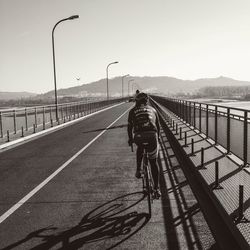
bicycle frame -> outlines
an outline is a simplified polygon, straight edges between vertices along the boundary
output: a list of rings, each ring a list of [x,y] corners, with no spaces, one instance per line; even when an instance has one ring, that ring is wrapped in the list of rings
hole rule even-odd
[[[152,193],[153,195],[153,189],[154,185],[152,176],[151,169],[149,165],[148,153],[147,152],[145,148],[144,147],[143,153],[143,157],[142,161],[143,165],[142,177],[143,191],[146,196],[147,196],[149,211],[150,218],[152,212],[151,203],[153,203],[153,198]]]

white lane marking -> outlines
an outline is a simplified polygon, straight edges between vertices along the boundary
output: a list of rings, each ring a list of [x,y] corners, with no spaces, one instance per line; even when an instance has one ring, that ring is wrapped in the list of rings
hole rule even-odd
[[[60,172],[75,159],[86,149],[101,136],[114,124],[126,113],[130,110],[130,108],[127,110],[121,115],[104,130],[93,139],[85,146],[68,160],[60,167],[53,173],[24,197],[7,211],[1,216],[0,217],[0,223],[1,223],[5,220],[21,206],[27,201],[42,188]]]

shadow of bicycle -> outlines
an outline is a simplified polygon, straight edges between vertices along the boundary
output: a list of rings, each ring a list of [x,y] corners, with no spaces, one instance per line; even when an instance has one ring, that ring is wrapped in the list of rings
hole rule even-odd
[[[2,250],[12,249],[26,242],[35,238],[41,239],[41,243],[29,249],[38,250],[50,249],[56,247],[56,249],[78,249],[85,246],[85,245],[93,243],[92,249],[96,249],[95,244],[102,245],[101,249],[112,249],[128,239],[144,227],[148,222],[150,218],[148,213],[142,212],[137,212],[135,206],[140,203],[145,199],[144,195],[140,192],[135,192],[118,197],[99,206],[85,215],[78,224],[69,229],[60,231],[60,228],[49,226],[50,227],[40,229],[31,233],[25,238],[6,247]],[[140,195],[140,199],[135,199],[138,195]],[[126,205],[128,198],[130,205]],[[90,247],[86,245],[86,248],[90,249]],[[108,242],[107,239],[111,239]]]

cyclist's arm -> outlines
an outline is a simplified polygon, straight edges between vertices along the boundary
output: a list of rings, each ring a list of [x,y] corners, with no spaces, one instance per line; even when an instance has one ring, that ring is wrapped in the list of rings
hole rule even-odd
[[[130,110],[128,118],[128,125],[127,129],[129,140],[132,141],[133,137],[133,132],[132,134],[133,130],[133,124],[132,113]]]

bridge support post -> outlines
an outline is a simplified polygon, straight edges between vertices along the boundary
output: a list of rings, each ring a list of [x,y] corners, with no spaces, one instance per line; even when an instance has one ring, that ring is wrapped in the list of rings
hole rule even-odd
[[[230,140],[230,132],[231,128],[230,123],[230,108],[227,108],[227,154],[231,153],[230,152],[231,147]]]
[[[0,112],[0,130],[1,138],[3,138],[3,127],[2,116],[2,112]]]
[[[180,138],[178,139],[182,140],[182,127],[179,128],[180,132],[179,130],[180,136]]]
[[[215,163],[215,182],[212,188],[213,188],[213,190],[223,189],[223,188],[219,183],[219,164],[217,160]]]
[[[9,130],[7,130],[7,142],[10,142],[10,139]]]
[[[244,215],[244,187],[243,185],[239,185],[239,200],[238,215],[234,220],[234,221],[236,224],[249,222],[249,221]]]
[[[201,151],[201,162],[200,169],[206,169],[206,167],[204,165],[204,149],[202,146]]]
[[[25,109],[25,121],[26,131],[28,131],[28,115],[26,107]]]
[[[43,112],[42,110],[43,116],[42,114],[43,118],[43,130],[45,130],[45,107],[43,107]]]
[[[184,141],[185,139],[184,147],[188,147],[187,142],[187,132],[185,130],[185,137]]]
[[[24,129],[22,125],[21,132],[21,137],[24,137]]]
[[[194,140],[192,137],[191,142],[191,155],[189,156],[195,156],[194,149]]]
[[[14,134],[18,133],[17,132],[16,118],[16,110],[14,110],[13,113],[14,129]]]
[[[243,132],[244,130],[243,135],[243,158],[244,164],[243,162],[243,167],[249,167],[248,160],[248,112],[246,111],[244,111],[244,125]]]

